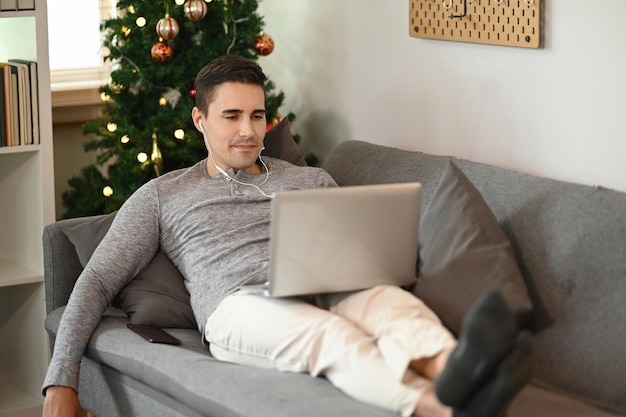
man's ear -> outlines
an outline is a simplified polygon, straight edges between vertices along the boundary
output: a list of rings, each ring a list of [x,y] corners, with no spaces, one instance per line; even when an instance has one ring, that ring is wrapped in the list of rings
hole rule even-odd
[[[201,122],[204,118],[205,116],[200,109],[196,106],[194,106],[192,110],[192,119],[194,124],[198,131],[199,131],[204,134],[203,128]]]

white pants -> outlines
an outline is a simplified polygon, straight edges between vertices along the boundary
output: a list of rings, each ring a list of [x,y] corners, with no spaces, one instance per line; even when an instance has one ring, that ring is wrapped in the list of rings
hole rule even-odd
[[[212,355],[220,360],[291,372],[305,372],[315,376],[324,376],[336,387],[354,398],[410,416],[414,411],[422,395],[430,386],[431,382],[419,376],[408,368],[410,361],[430,357],[456,344],[454,338],[442,325],[434,313],[412,294],[400,288],[391,286],[379,286],[364,291],[318,296],[312,304],[297,298],[277,299],[237,292],[224,299],[207,321],[205,331]]]

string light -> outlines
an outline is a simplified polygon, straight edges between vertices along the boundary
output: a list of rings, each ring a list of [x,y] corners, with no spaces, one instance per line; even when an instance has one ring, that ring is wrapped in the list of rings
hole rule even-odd
[[[107,125],[107,130],[110,132],[115,132],[117,129],[117,124],[113,122],[109,122]]]
[[[104,92],[102,92],[101,91],[100,96],[101,101],[105,102],[109,100],[111,96]]]
[[[105,197],[109,197],[113,195],[113,188],[109,186],[105,186],[102,191],[102,192]]]
[[[129,136],[126,134],[122,136],[120,140],[121,142],[121,143],[125,144],[129,142],[130,140]]]
[[[174,135],[177,139],[182,140],[184,139],[185,134],[183,129],[177,129],[176,131],[175,129]]]
[[[140,152],[137,156],[137,160],[141,163],[145,163],[147,161],[148,157],[148,155],[144,152]]]
[[[136,19],[136,23],[138,27],[144,27],[146,24],[147,23],[145,17],[141,16]]]

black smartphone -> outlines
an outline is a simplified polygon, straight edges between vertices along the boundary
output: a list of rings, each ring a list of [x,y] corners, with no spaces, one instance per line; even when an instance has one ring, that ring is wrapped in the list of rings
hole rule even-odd
[[[127,327],[143,337],[147,340],[152,343],[157,343],[172,344],[177,345],[181,343],[179,339],[176,338],[162,329],[158,327],[150,325],[143,325],[128,323]]]

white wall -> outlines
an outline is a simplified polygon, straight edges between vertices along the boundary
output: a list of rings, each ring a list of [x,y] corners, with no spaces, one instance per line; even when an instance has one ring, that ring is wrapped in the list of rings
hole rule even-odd
[[[340,141],[355,139],[412,150],[451,155],[542,176],[626,191],[626,0],[544,0],[544,46],[541,50],[412,38],[408,34],[409,0],[262,0],[259,11],[265,18],[265,31],[275,39],[274,53],[258,61],[286,96],[283,114],[293,110],[297,117],[293,131],[300,134],[305,148],[323,157]]]

